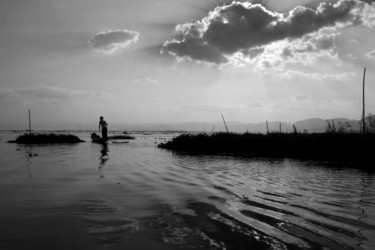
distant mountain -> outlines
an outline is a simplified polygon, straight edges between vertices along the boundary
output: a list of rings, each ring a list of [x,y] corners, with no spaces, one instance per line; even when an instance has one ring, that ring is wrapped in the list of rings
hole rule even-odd
[[[169,124],[126,124],[122,125],[118,124],[112,124],[111,128],[118,130],[128,130],[135,131],[133,130],[154,131],[169,131],[173,130],[184,131],[191,131],[214,132],[226,131],[223,121],[217,121],[215,122],[193,122]],[[267,132],[267,126],[266,122],[260,123],[244,123],[232,121],[228,121],[227,125],[229,132],[240,132],[263,133]],[[294,123],[298,132],[303,132],[305,131],[310,132],[325,132],[327,129],[327,120],[315,118],[298,121]],[[293,126],[293,123],[282,122],[278,121],[268,121],[268,132],[277,132],[281,130],[283,132],[290,132],[294,131]],[[334,121],[335,127],[346,126],[350,130],[359,130],[359,121],[342,118],[335,118]],[[328,121],[332,124],[332,120]]]
[[[283,132],[290,132],[294,131],[293,126],[294,124],[298,132],[326,132],[328,125],[328,121],[332,126],[332,121],[334,121],[334,125],[336,129],[343,126],[350,130],[357,131],[360,127],[360,122],[357,120],[352,120],[344,118],[336,118],[328,120],[317,118],[309,118],[311,119],[301,120],[294,123],[290,123],[277,121],[268,121],[268,132],[277,132],[281,130]],[[138,130],[161,131],[175,130],[182,131],[192,131],[213,132],[226,131],[224,124],[220,121],[215,122],[193,122],[169,124],[135,124],[131,125],[127,124],[122,126],[120,130]],[[265,133],[267,130],[267,126],[266,122],[260,123],[244,123],[232,121],[228,121],[227,124],[228,130],[232,132],[240,132]]]
[[[223,121],[207,122],[191,122],[167,124],[129,124],[113,123],[109,121],[109,129],[113,131],[190,131],[213,132],[226,131]],[[344,118],[338,118],[327,120],[316,118],[310,118],[292,123],[276,121],[268,121],[268,132],[277,132],[281,130],[283,132],[293,132],[293,124],[299,132],[325,132],[329,122],[332,126],[332,120],[337,130],[341,126],[349,127],[347,129],[356,131],[360,129],[360,122],[357,120],[352,120]],[[62,123],[54,122],[49,122],[45,123],[32,123],[32,130],[98,130],[98,124],[95,122],[88,124],[71,123],[67,122]],[[240,132],[265,133],[267,130],[266,122],[258,123],[244,123],[233,121],[228,121],[227,125],[229,132]],[[4,130],[25,130],[29,128],[24,124],[18,124],[16,125],[0,123],[0,129]]]
[[[312,118],[304,120],[298,121],[295,124],[297,130],[303,131],[305,130],[309,132],[325,132],[328,126],[328,122],[337,129],[341,126],[345,127],[349,130],[355,130],[353,131],[359,130],[359,124],[360,124],[358,120],[351,120],[344,118],[337,118],[329,120],[325,120],[318,118]]]

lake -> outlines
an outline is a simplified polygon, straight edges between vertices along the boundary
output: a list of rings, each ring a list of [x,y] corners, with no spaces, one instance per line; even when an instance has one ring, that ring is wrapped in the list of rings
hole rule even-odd
[[[175,133],[136,132],[130,134],[137,139],[115,143],[111,142],[106,146],[90,143],[90,132],[71,132],[87,142],[70,145],[26,145],[8,144],[7,140],[16,139],[18,133],[2,131],[0,137],[0,249],[219,249],[375,249],[375,172],[366,172],[348,164],[340,163],[279,159],[245,158],[221,155],[194,155],[174,152],[157,148],[157,144],[170,139],[179,134]]]

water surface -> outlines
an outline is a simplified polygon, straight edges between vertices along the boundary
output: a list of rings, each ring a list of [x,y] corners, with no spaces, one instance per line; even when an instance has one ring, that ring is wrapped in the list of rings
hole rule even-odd
[[[89,142],[89,132],[77,132],[73,133],[88,142],[72,145],[50,145],[28,146],[5,143],[18,135],[4,131],[0,137],[0,249],[201,249],[375,249],[375,174],[344,165],[324,162],[306,162],[284,159],[276,160],[244,158],[225,156],[180,154],[156,148],[157,143],[170,139],[176,134],[154,133],[133,133],[136,139],[117,143],[110,143],[106,146]]]

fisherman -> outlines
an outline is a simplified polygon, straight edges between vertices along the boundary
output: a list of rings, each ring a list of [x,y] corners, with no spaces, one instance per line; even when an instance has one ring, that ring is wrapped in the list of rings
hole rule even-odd
[[[101,130],[102,134],[102,137],[103,141],[107,141],[108,139],[108,132],[107,128],[108,124],[107,123],[104,119],[102,115],[100,118],[99,125],[99,133]]]

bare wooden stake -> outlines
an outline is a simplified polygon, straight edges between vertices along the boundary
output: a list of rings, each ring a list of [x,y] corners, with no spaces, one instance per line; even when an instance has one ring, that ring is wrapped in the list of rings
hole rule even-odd
[[[266,119],[266,122],[267,134],[269,133],[268,121]]]
[[[30,110],[28,110],[29,120],[29,133],[31,136],[31,119]]]
[[[365,79],[366,67],[364,68],[363,79],[363,103],[362,120],[362,133],[364,134],[366,133],[366,129],[365,114]]]
[[[299,133],[298,132],[296,127],[294,123],[293,125],[293,129],[295,134]]]
[[[223,114],[221,114],[223,120],[227,133],[229,133],[225,120]]]

